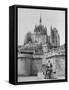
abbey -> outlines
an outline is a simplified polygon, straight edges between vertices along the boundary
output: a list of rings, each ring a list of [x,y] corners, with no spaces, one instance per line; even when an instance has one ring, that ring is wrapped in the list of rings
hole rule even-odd
[[[27,33],[25,38],[24,43],[22,46],[18,46],[18,76],[38,76],[38,73],[42,72],[41,71],[42,65],[47,63],[50,60],[53,66],[53,71],[57,72],[56,73],[55,75],[56,79],[60,78],[64,78],[65,76],[65,44],[60,46],[60,38],[58,30],[57,30],[55,26],[53,29],[51,25],[50,30],[50,35],[47,34],[47,26],[46,28],[43,24],[42,26],[42,20],[40,16],[39,26],[38,24],[38,26],[36,25],[35,24],[34,33],[29,32]]]
[[[55,49],[55,47],[59,47],[60,45],[60,37],[58,31],[55,27],[53,29],[51,25],[50,32],[50,36],[48,36],[47,31],[47,27],[44,27],[42,24],[42,20],[40,16],[40,22],[38,26],[35,25],[34,31],[33,35],[31,32],[29,32],[26,34],[30,37],[28,38],[27,39],[31,38],[29,39],[31,40],[26,40],[25,38],[25,43],[26,45],[29,41],[30,42],[34,44],[42,44],[42,45],[47,43],[49,48],[50,48],[50,49],[54,47]],[[28,42],[27,43],[27,41],[28,41]]]

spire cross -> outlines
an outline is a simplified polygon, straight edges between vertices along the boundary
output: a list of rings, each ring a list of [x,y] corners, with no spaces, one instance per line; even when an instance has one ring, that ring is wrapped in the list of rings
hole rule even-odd
[[[41,15],[41,11],[40,14],[40,25],[42,22]]]
[[[41,17],[40,16],[40,25],[42,21]]]

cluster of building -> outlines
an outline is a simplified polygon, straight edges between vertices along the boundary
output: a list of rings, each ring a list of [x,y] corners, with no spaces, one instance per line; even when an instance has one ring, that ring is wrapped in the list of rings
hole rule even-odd
[[[56,76],[57,78],[62,77],[66,76],[65,75],[65,44],[61,46],[60,45],[60,37],[58,31],[55,27],[53,29],[51,25],[50,31],[50,35],[47,34],[47,27],[44,27],[42,24],[42,20],[40,16],[40,22],[38,26],[35,25],[34,32],[35,33],[28,32],[25,39],[24,44],[22,46],[18,46],[18,75],[21,76],[37,76],[40,71],[41,73],[41,69],[42,65],[47,63],[49,59],[53,65],[53,70],[56,71]]]

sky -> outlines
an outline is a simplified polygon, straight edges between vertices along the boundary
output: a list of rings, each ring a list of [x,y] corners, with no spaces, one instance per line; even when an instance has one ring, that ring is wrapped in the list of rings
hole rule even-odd
[[[46,10],[40,9],[36,9],[22,8],[18,8],[18,45],[23,45],[25,38],[25,37],[27,33],[27,32],[31,32],[34,33],[35,24],[37,27],[39,25],[40,15],[42,19],[42,25],[46,26],[47,27],[47,31],[48,35],[50,35],[50,31],[51,25],[53,28],[56,27],[60,36],[60,45],[61,45],[65,43],[65,11],[53,10],[48,10],[44,9]]]

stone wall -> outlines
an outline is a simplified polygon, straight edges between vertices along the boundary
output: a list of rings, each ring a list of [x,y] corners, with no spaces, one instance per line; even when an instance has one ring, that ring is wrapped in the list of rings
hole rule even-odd
[[[22,76],[20,75],[26,75],[25,64],[25,60],[24,59],[20,59],[19,57],[18,62],[18,75]]]
[[[31,74],[32,61],[32,58],[26,58],[28,57],[24,58],[26,57],[22,58],[19,58],[18,61],[18,75],[23,76],[30,76]]]
[[[38,71],[39,73],[42,65],[42,59],[37,59],[37,58],[33,60],[32,63],[32,75],[37,75],[38,73]]]
[[[42,63],[42,59],[38,59],[28,58],[21,58],[23,59],[18,59],[18,75],[23,76],[28,76],[35,75],[33,76],[38,75],[36,74],[40,71]]]

